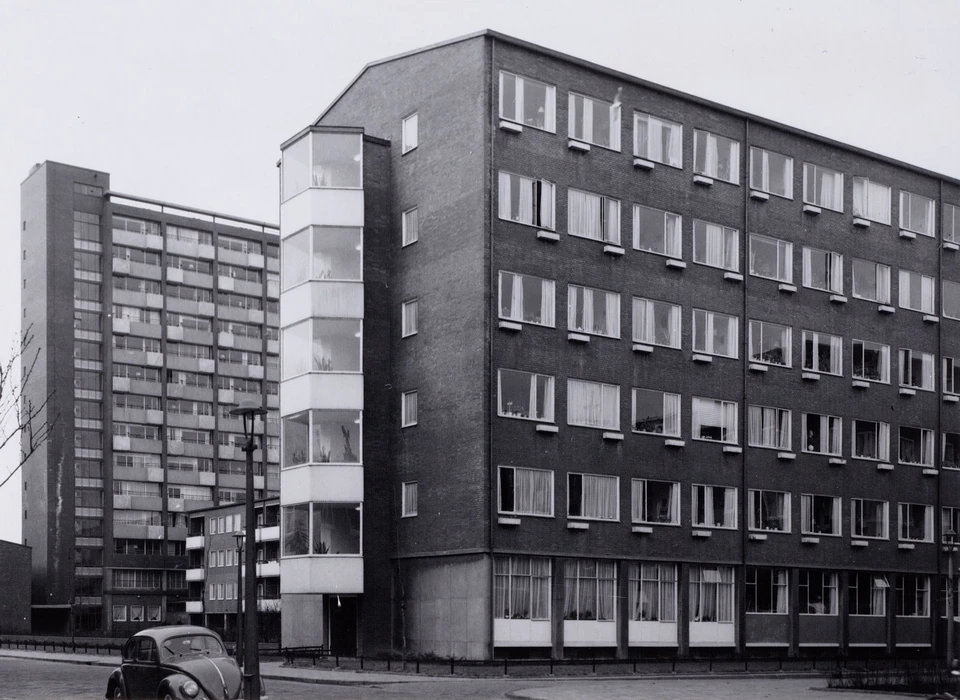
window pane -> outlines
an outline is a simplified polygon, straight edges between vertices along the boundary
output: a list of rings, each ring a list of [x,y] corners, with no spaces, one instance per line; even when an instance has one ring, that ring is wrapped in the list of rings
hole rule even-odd
[[[361,187],[361,154],[362,140],[359,134],[312,133],[313,149],[311,187]]]
[[[312,279],[355,280],[362,280],[362,230],[358,228],[326,227],[312,227],[313,248],[312,261]],[[285,252],[283,260],[285,264],[295,265],[294,261],[289,261]],[[306,250],[302,252],[306,257]]]
[[[314,410],[312,414],[312,428],[311,432],[313,463],[343,463],[352,464],[360,462],[360,433],[361,429],[360,416],[358,411]]]
[[[309,532],[309,503],[283,507],[283,556],[305,555],[310,553]]]
[[[360,554],[360,503],[312,503],[312,529],[313,535],[312,554]]]
[[[289,146],[283,151],[282,158],[283,197],[284,201],[309,187],[309,136],[304,136],[300,140]]]

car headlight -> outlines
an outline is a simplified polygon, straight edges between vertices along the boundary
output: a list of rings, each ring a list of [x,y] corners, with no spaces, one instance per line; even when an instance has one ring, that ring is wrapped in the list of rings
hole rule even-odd
[[[187,680],[180,685],[180,689],[182,693],[188,697],[193,698],[197,696],[199,692],[199,687],[195,681],[191,680]]]

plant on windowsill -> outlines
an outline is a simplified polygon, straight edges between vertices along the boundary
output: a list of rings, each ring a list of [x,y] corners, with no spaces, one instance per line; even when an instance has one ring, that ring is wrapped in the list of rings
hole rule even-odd
[[[318,455],[316,461],[320,463],[329,463],[331,460],[331,451],[326,449],[322,445],[317,447]]]
[[[314,540],[314,553],[319,554],[329,554],[329,548],[327,544],[322,540]]]
[[[291,456],[291,464],[303,464],[307,462],[307,455],[305,450],[295,450]]]
[[[351,433],[345,426],[341,425],[341,431],[344,439],[343,456],[343,461],[352,463],[360,461],[353,451],[350,441]]]
[[[314,366],[314,371],[332,371],[333,368],[331,359],[327,357],[317,358],[315,357],[313,362]]]

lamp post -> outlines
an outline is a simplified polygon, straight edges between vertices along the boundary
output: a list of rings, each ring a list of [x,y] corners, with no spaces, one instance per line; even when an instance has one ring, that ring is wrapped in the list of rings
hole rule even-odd
[[[235,654],[238,664],[242,664],[243,634],[243,590],[242,586],[243,574],[243,568],[242,555],[245,536],[241,531],[234,534],[237,545],[237,555],[236,562],[238,572],[236,594],[235,598],[237,606],[236,619],[236,647]]]
[[[954,579],[953,556],[958,550],[958,545],[955,538],[956,534],[951,526],[943,531],[943,551],[948,555],[948,567],[946,609],[947,622],[946,639],[946,656],[947,668],[951,670],[954,658],[954,629],[955,625],[954,618],[956,614],[954,610]]]
[[[245,628],[243,673],[244,681],[244,700],[260,700],[259,653],[257,634],[256,569],[254,486],[253,455],[255,448],[253,431],[256,417],[266,415],[267,410],[253,400],[243,400],[238,407],[230,410],[230,415],[242,418],[245,442],[243,449],[246,455],[246,534],[245,563],[248,573],[246,577],[243,603],[247,613],[244,619]]]

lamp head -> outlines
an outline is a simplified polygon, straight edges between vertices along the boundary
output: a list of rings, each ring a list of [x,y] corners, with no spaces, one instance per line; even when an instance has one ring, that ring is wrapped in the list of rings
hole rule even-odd
[[[257,416],[266,416],[267,410],[257,402],[251,399],[243,399],[237,407],[230,409],[229,413],[231,416],[242,417],[245,437],[249,438],[252,434],[254,421]]]

